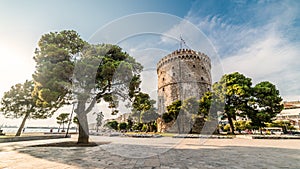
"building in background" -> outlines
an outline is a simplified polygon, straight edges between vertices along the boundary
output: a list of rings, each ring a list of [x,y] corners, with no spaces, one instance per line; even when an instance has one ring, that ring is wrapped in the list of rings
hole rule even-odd
[[[288,120],[298,131],[300,128],[300,101],[295,101],[291,102],[284,102],[284,110],[283,110],[276,116],[276,120]]]

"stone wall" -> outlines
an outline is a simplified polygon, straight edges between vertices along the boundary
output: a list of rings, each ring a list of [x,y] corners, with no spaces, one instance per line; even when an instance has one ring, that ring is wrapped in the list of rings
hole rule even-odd
[[[198,99],[206,92],[211,90],[211,62],[209,57],[203,53],[197,52],[193,50],[187,49],[181,49],[173,52],[169,54],[160,60],[157,65],[158,85],[158,113],[162,114],[166,111],[166,107],[172,103],[177,100],[184,100],[191,97],[195,97]],[[164,130],[171,129],[169,125],[165,125]],[[174,130],[176,130],[174,124],[173,126]],[[187,128],[186,126],[182,126],[183,128]]]
[[[180,49],[182,50],[177,50],[163,58],[159,61],[157,65],[158,83],[158,97],[159,95],[158,105],[159,113],[162,114],[166,110],[165,108],[173,102],[177,100],[183,100],[192,97],[200,98],[205,92],[211,90],[211,65],[210,60],[208,56],[202,53],[193,51],[194,50]]]

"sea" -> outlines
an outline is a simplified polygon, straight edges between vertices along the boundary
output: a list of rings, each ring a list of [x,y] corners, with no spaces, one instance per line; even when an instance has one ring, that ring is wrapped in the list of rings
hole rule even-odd
[[[26,127],[24,131],[24,133],[45,133],[50,132],[51,128],[52,130],[52,132],[58,132],[58,128],[44,127]],[[1,127],[0,129],[4,131],[1,132],[6,133],[16,133],[18,129],[18,127]],[[69,132],[77,132],[76,128],[71,128],[70,127]],[[60,128],[60,131],[62,131],[62,128]],[[65,127],[65,131],[67,130]]]

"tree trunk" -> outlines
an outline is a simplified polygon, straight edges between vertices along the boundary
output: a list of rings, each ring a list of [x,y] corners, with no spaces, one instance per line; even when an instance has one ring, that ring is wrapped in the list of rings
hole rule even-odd
[[[75,111],[77,115],[79,126],[78,124],[79,129],[78,144],[88,144],[89,142],[89,130],[87,118],[87,114],[92,110],[96,103],[96,98],[92,99],[92,101],[89,105],[87,109],[86,110],[86,106],[85,108],[88,98],[85,95],[79,96],[77,107],[75,110]]]
[[[234,126],[232,118],[229,116],[228,117],[228,121],[230,125],[230,131],[232,134],[236,134],[234,132]]]
[[[260,134],[263,135],[262,131],[262,127],[259,127]]]
[[[30,112],[28,113],[26,113],[19,128],[15,136],[20,136],[23,128],[24,128],[25,124],[26,121],[30,114]]]
[[[78,144],[85,144],[89,143],[89,131],[87,117],[87,113],[85,111],[85,101],[79,101],[77,107],[77,114],[79,125],[79,129]]]
[[[78,144],[83,143],[81,144],[85,144],[89,143],[89,131],[87,119],[87,115],[84,113],[80,113],[82,114],[78,114],[77,116],[79,120],[79,129]]]

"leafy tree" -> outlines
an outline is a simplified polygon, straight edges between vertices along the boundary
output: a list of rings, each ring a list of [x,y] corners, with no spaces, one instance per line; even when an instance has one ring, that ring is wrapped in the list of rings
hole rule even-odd
[[[61,125],[62,123],[63,127],[62,132],[64,132],[64,124],[67,123],[68,123],[69,119],[69,113],[61,113],[56,119],[58,124]]]
[[[35,53],[34,59],[36,62],[36,70],[33,77],[35,83],[35,87],[34,94],[40,98],[37,100],[37,104],[49,107],[54,107],[58,108],[69,103],[72,78],[74,67],[74,56],[83,49],[85,43],[79,36],[75,31],[69,30],[65,30],[60,32],[51,32],[42,36],[38,43],[38,48],[36,48]]]
[[[70,99],[76,99],[77,101],[77,107],[75,111],[79,120],[79,132],[78,143],[88,143],[89,136],[88,129],[87,114],[92,110],[96,103],[103,101],[108,102],[111,108],[117,108],[119,99],[126,100],[133,96],[136,92],[140,83],[139,74],[143,67],[119,47],[115,45],[101,44],[91,45],[83,41],[75,31],[62,31],[43,35],[39,43],[39,47],[34,58],[37,63],[36,71],[33,77],[36,83],[36,94],[43,100],[42,104],[49,106],[59,107],[69,103]],[[71,85],[73,88],[73,98],[71,97]],[[79,56],[75,57],[77,53],[81,52]],[[112,112],[117,112],[117,109]]]
[[[104,116],[102,112],[98,113],[93,113],[97,115],[96,120],[96,130],[98,133],[99,128],[102,124],[102,119],[103,121]]]
[[[208,116],[213,103],[213,93],[209,92],[206,92],[201,98],[198,102],[199,106],[198,107],[198,113],[197,111],[198,116],[205,118]]]
[[[138,123],[142,122],[141,121],[141,114],[146,111],[153,107],[153,104],[155,104],[155,101],[150,99],[150,96],[146,93],[144,93],[140,92],[134,95],[133,94],[132,108],[133,106],[132,115],[130,115],[136,118]]]
[[[137,123],[140,123],[141,121],[147,125],[149,130],[152,131],[153,129],[151,124],[157,119],[159,115],[156,112],[156,108],[155,110],[154,105],[156,101],[151,99],[149,95],[146,93],[139,92],[133,95],[132,103],[132,107],[133,107],[131,116],[135,117],[137,119]]]
[[[167,123],[174,121],[175,120],[176,120],[179,113],[181,109],[182,103],[180,100],[176,100],[178,101],[174,101],[171,105],[167,106],[167,112],[163,113],[162,118],[166,124]]]
[[[279,94],[279,90],[276,89],[276,86],[269,82],[265,81],[266,82],[261,82],[256,85],[253,89],[253,93],[250,101],[249,102],[249,106],[252,108],[248,110],[247,116],[251,119],[253,127],[260,128],[265,127],[265,123],[267,122],[271,122],[274,117],[279,113],[281,112],[283,108],[283,104],[281,104],[282,99]]]
[[[105,126],[109,127],[115,130],[118,130],[118,122],[114,120],[115,121],[112,121],[108,122]]]
[[[46,108],[36,104],[38,100],[37,96],[32,95],[32,93],[34,89],[34,83],[31,81],[26,80],[23,84],[17,84],[11,87],[10,91],[5,92],[3,97],[1,101],[1,106],[2,106],[0,110],[3,111],[4,116],[8,118],[23,118],[22,122],[16,134],[16,136],[20,136],[21,132],[25,125],[26,120],[30,118],[35,119],[43,119],[51,117],[56,110],[56,109],[52,107],[48,107]]]
[[[153,127],[156,120],[159,116],[159,114],[158,114],[156,109],[153,107],[149,108],[151,109],[145,111],[141,114],[141,118],[143,123],[146,123],[147,127],[147,131],[151,132],[155,130],[154,129]]]
[[[246,109],[248,100],[250,98],[251,94],[251,87],[252,83],[250,78],[245,77],[244,75],[237,72],[233,73],[224,75],[219,82],[216,82],[213,86],[213,91],[217,101],[220,102],[219,105],[224,105],[223,116],[225,118],[227,118],[230,126],[231,131],[234,135],[234,125],[233,120],[237,119],[236,118],[236,112],[240,110],[241,111]],[[238,115],[242,116],[242,113]]]

